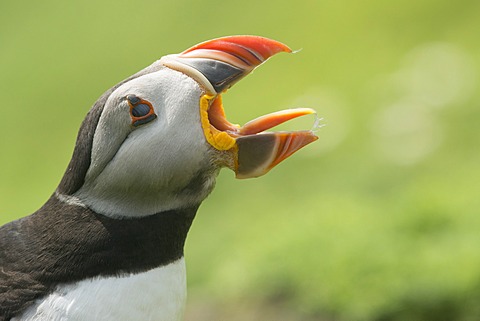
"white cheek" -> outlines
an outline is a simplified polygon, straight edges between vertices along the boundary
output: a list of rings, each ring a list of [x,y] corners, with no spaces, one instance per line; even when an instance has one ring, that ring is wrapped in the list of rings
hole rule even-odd
[[[177,144],[177,141],[151,141],[151,145],[141,140],[141,136],[127,138],[118,153],[95,180],[84,185],[75,195],[80,199],[90,208],[99,213],[113,217],[124,216],[143,216],[174,209],[196,206],[207,196],[213,187],[217,170],[211,168],[206,144],[204,142],[196,144]],[[182,194],[182,190],[188,187],[199,175],[203,175],[204,185],[194,194]],[[162,140],[162,136],[156,136],[158,140]]]
[[[207,196],[213,187],[218,169],[211,165],[210,148],[206,141],[201,127],[199,102],[202,91],[195,81],[174,70],[161,75],[170,79],[160,86],[161,90],[155,87],[148,93],[142,88],[144,97],[155,107],[158,117],[150,123],[142,125],[123,138],[114,155],[103,167],[93,163],[91,168],[102,167],[96,176],[87,177],[87,181],[75,195],[87,206],[99,213],[110,216],[145,216],[168,210],[196,206]],[[101,141],[97,142],[97,146],[108,145],[109,135],[116,135],[105,131],[101,136]],[[119,94],[129,93],[132,88],[123,88]],[[196,185],[193,193],[189,185],[193,180]],[[118,138],[112,137],[111,141],[117,142]],[[102,147],[97,151],[101,155]],[[186,188],[189,193],[182,193]]]
[[[143,128],[132,133],[123,143],[114,159],[108,165],[102,174],[104,179],[113,180],[117,178],[128,186],[147,186],[158,191],[162,190],[167,191],[183,186],[200,170],[208,165],[208,147],[205,142],[202,132],[194,127],[179,129],[175,125],[162,128],[163,124],[159,122],[155,124],[150,124]]]

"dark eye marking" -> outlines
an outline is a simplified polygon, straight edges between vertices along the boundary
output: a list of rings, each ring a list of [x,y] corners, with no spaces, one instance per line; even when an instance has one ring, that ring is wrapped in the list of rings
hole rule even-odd
[[[126,95],[126,99],[130,107],[130,113],[132,120],[132,125],[136,127],[137,126],[147,123],[155,119],[157,116],[154,111],[152,104],[146,100],[142,99],[135,95]]]

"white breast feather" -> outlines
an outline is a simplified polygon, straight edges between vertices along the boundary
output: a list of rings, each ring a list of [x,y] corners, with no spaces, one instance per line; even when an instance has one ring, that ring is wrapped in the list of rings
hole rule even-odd
[[[177,321],[182,320],[186,301],[186,274],[184,257],[166,266],[156,268],[146,272],[119,277],[97,278],[88,279],[74,284],[60,286],[52,293],[40,300],[33,306],[27,309],[23,315],[12,319],[12,321],[83,321],[87,320],[104,321],[130,321],[135,320],[150,321]]]

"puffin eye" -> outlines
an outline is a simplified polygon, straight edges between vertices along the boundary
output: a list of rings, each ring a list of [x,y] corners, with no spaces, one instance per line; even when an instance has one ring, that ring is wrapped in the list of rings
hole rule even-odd
[[[137,126],[147,123],[153,120],[157,117],[154,111],[152,104],[146,100],[142,99],[135,95],[126,95],[126,99],[130,107],[130,113],[132,120],[132,125],[136,127]]]
[[[150,106],[149,106],[146,104],[137,104],[131,111],[132,115],[136,117],[142,117],[148,115],[148,114],[150,111]]]

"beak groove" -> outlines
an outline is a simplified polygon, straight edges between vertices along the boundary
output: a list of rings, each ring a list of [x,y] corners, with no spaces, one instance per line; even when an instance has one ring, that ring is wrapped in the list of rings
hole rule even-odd
[[[217,50],[234,56],[248,64],[255,67],[262,63],[270,57],[280,52],[291,52],[291,49],[286,45],[274,40],[258,36],[230,36],[228,37],[218,38],[201,43],[186,50],[182,53],[184,55],[201,49],[206,50]]]

